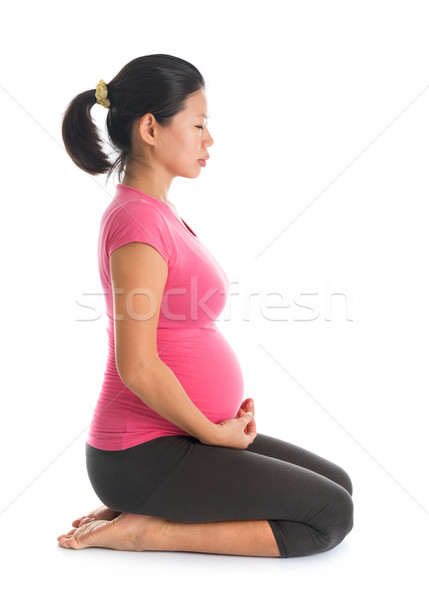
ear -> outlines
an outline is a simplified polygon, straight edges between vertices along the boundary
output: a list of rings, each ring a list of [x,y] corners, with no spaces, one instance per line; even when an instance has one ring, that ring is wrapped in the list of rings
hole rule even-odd
[[[152,113],[147,113],[139,119],[137,127],[137,131],[139,138],[145,142],[150,145],[154,145],[154,139],[156,131],[157,123],[155,118]]]

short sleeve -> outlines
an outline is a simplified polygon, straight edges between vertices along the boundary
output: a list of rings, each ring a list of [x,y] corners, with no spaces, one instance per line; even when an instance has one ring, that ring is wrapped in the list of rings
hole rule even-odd
[[[111,253],[120,246],[135,241],[146,243],[154,247],[165,260],[170,267],[175,255],[174,240],[168,223],[165,217],[159,209],[148,202],[141,200],[129,202],[121,206],[111,214],[108,229],[106,233],[106,246],[107,256],[110,258]]]

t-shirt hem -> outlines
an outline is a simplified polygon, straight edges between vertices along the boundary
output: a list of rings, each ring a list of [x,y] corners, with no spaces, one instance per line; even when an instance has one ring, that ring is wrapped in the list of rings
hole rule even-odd
[[[90,436],[87,437],[86,442],[91,447],[101,450],[113,451],[124,450],[141,444],[160,437],[180,435],[185,435],[192,438],[193,436],[184,431],[179,431],[175,432],[169,431],[162,432],[160,431],[146,434],[133,439],[132,441],[128,439],[105,441],[107,440],[100,440],[94,437]]]

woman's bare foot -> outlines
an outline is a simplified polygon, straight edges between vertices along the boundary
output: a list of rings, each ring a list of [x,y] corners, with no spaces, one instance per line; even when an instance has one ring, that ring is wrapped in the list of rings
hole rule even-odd
[[[132,550],[136,551],[153,550],[157,549],[157,542],[162,536],[166,520],[155,517],[128,513],[122,513],[112,520],[98,520],[92,521],[72,530],[67,534],[60,535],[57,539],[60,545],[65,548],[80,549],[91,546],[108,548],[118,550]]]
[[[84,524],[96,520],[104,520],[111,521],[122,513],[113,510],[104,505],[103,505],[98,508],[90,512],[83,517],[76,519],[72,522],[72,526],[76,528],[80,527]]]

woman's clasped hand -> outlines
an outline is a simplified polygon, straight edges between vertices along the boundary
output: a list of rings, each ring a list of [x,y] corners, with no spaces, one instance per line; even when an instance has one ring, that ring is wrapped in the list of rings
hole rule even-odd
[[[235,418],[221,421],[214,425],[216,429],[214,439],[203,442],[209,445],[216,445],[240,449],[245,449],[253,442],[257,435],[255,419],[254,418],[254,403],[252,398],[247,398],[242,403]]]

